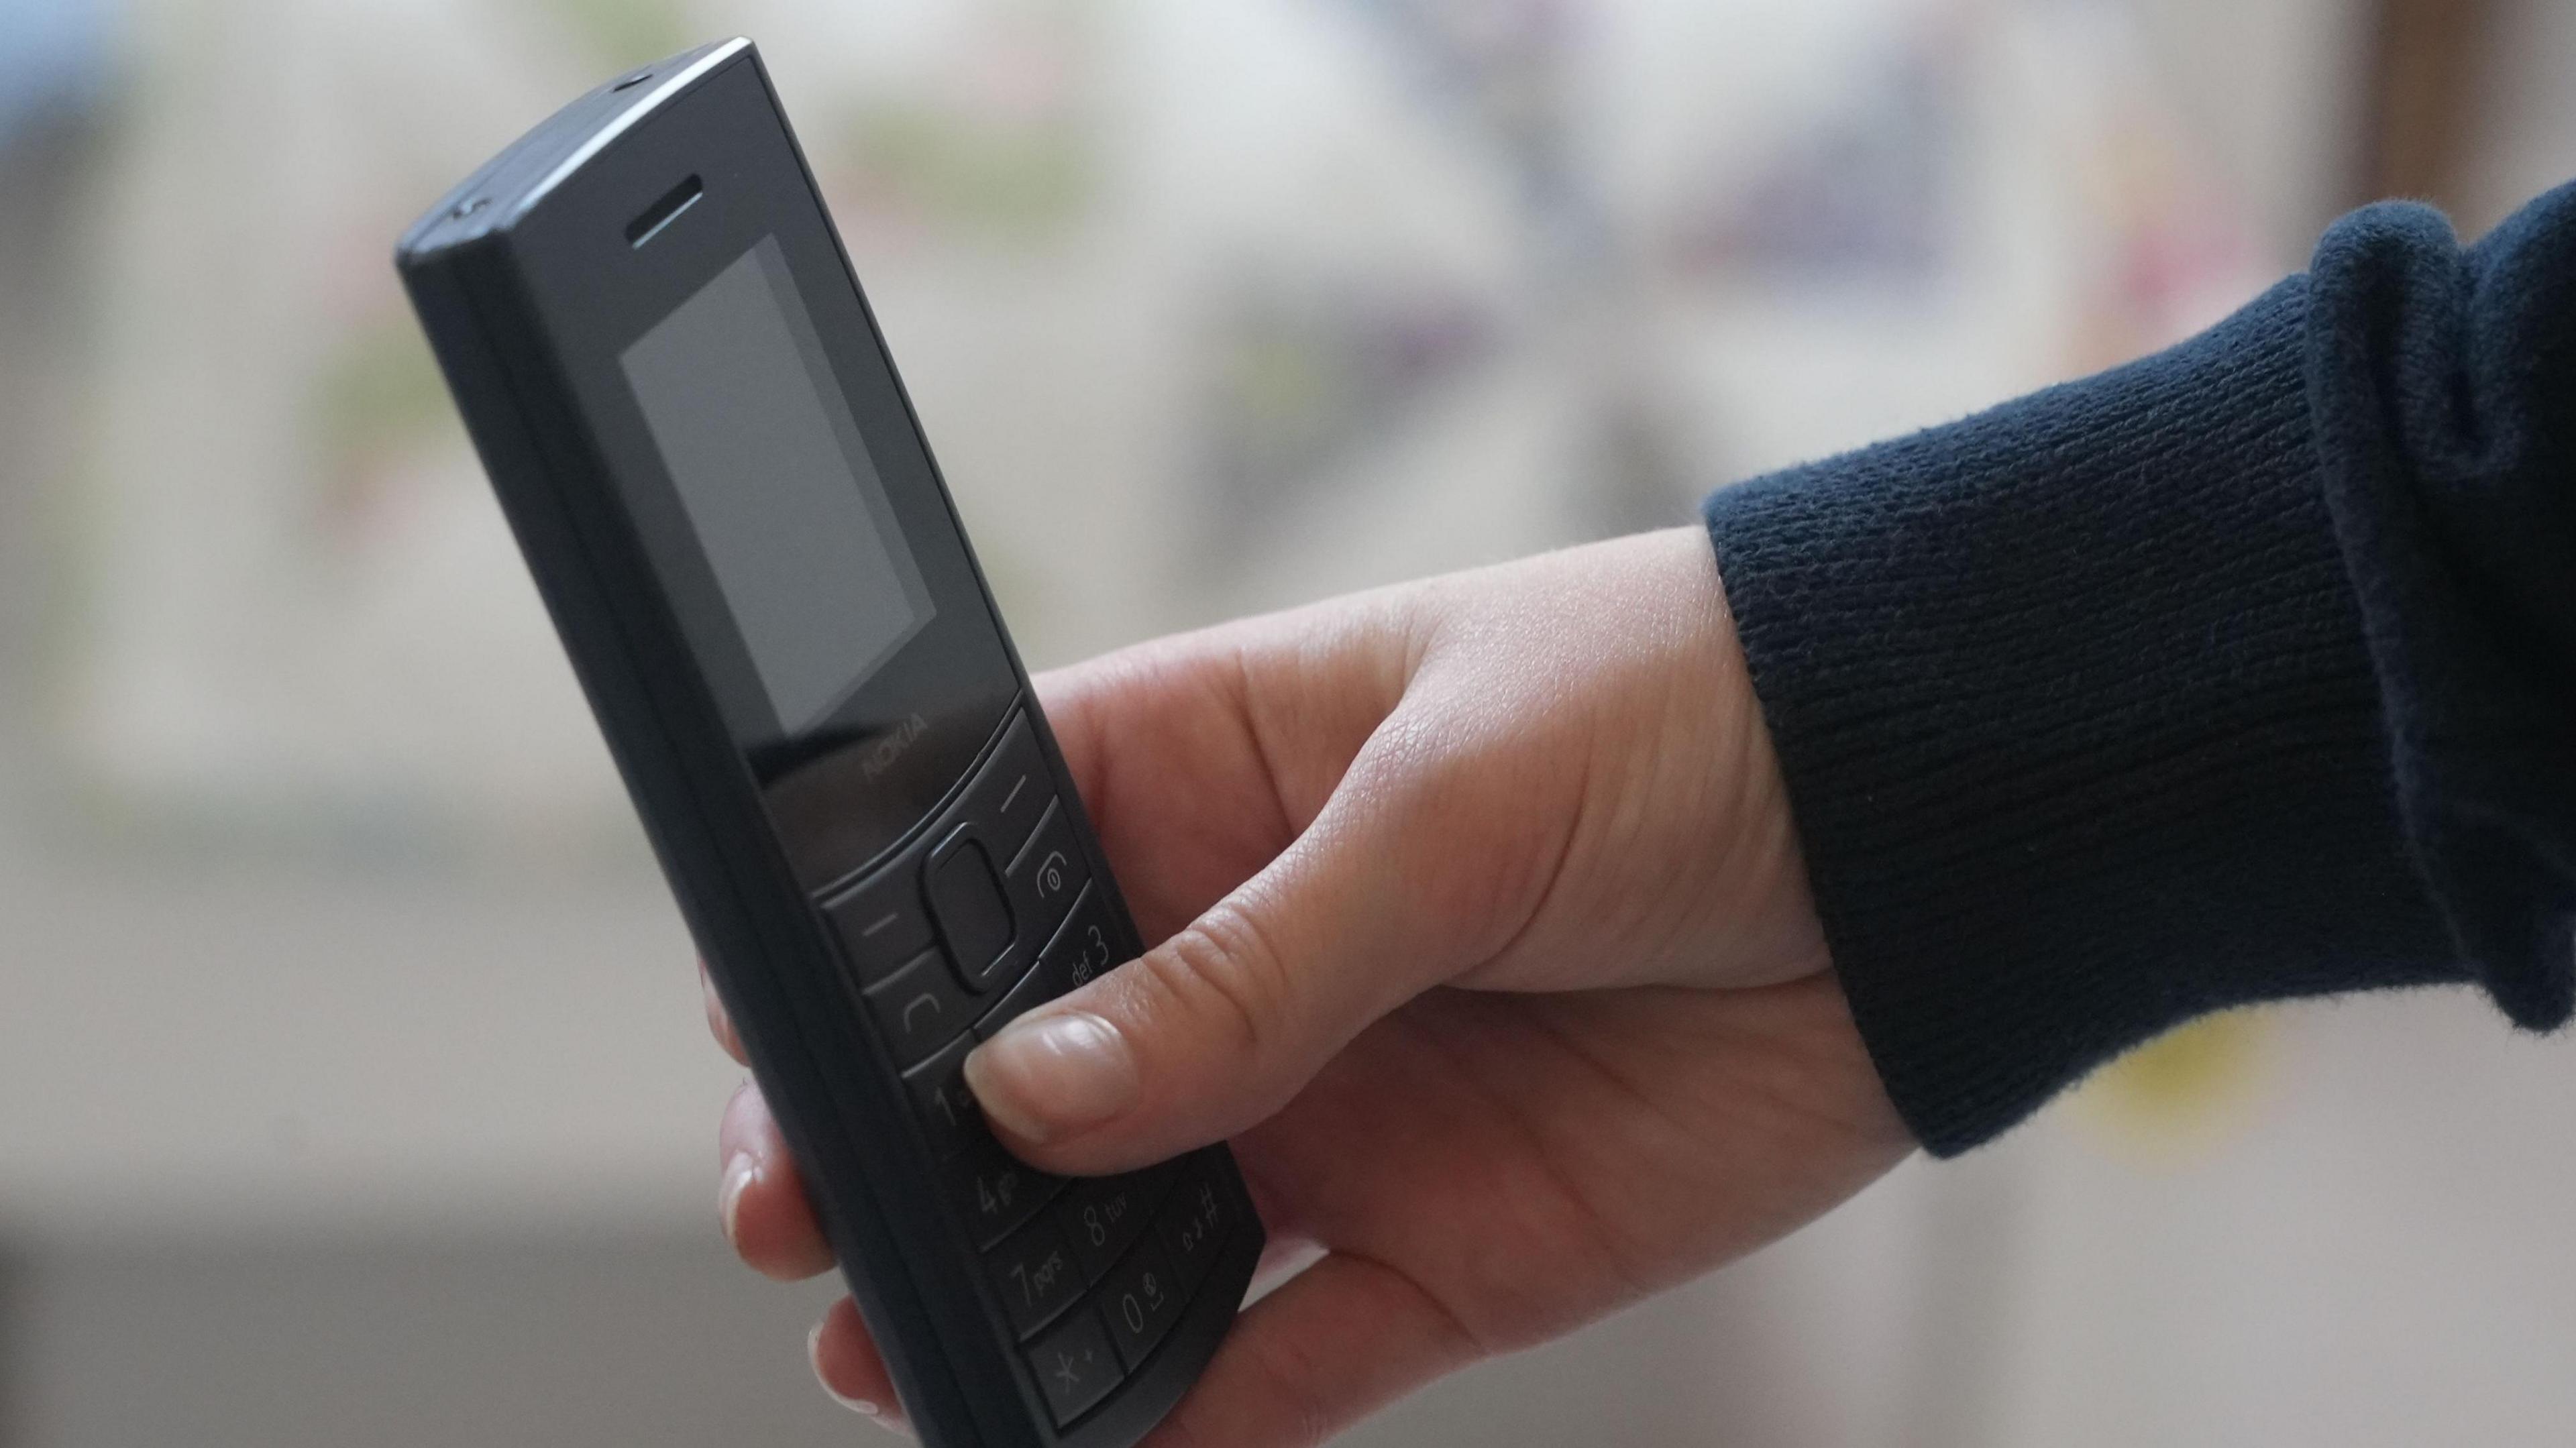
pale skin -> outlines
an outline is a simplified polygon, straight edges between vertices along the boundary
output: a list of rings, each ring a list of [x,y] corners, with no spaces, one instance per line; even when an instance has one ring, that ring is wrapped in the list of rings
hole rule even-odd
[[[1375,592],[1148,644],[1041,677],[1038,690],[1151,952],[1016,1024],[969,1060],[969,1082],[1009,1144],[1032,1163],[1070,1175],[1117,1172],[1230,1138],[1275,1244],[1323,1254],[1244,1313],[1202,1380],[1149,1441],[1157,1448],[1277,1448],[1313,1444],[1446,1372],[1568,1332],[1782,1237],[1861,1189],[1914,1149],[1880,1085],[1832,975],[1776,763],[1703,532],[1680,528]],[[769,1276],[802,1279],[834,1265],[766,1105],[747,1084],[722,1118],[723,1222],[743,1259]],[[899,1429],[900,1407],[855,1309],[840,1301],[812,1341],[815,1368],[833,1395]],[[710,996],[718,1037],[740,1053]]]

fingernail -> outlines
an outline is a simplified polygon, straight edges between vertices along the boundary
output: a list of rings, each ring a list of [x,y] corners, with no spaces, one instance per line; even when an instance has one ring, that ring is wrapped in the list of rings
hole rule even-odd
[[[848,1410],[872,1419],[881,1418],[881,1409],[874,1403],[845,1395],[833,1386],[823,1371],[820,1356],[820,1346],[826,1324],[818,1322],[808,1333],[808,1358],[818,1383],[831,1399]]]
[[[722,1228],[728,1240],[738,1242],[737,1221],[742,1198],[759,1171],[755,1158],[748,1152],[736,1152],[728,1159],[720,1180],[719,1209]]]
[[[988,1115],[1010,1132],[1028,1141],[1044,1143],[1102,1124],[1131,1109],[1141,1096],[1141,1082],[1134,1055],[1118,1030],[1105,1019],[1088,1013],[1075,1012],[1021,1020],[971,1054],[965,1064],[966,1080]]]

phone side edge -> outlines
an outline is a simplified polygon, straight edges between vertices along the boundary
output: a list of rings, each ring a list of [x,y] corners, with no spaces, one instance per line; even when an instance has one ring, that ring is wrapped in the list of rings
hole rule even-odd
[[[794,1005],[778,997],[789,983],[727,964],[769,959],[776,950],[709,824],[700,786],[664,727],[660,706],[555,479],[525,404],[534,381],[528,357],[514,369],[497,339],[492,309],[477,298],[510,285],[502,241],[485,237],[400,256],[399,270],[547,610],[569,646],[566,650],[675,898],[749,1049],[781,1127],[800,1161],[815,1166],[821,1210],[852,1290],[870,1323],[928,1323],[937,1339],[948,1338],[921,1292],[893,1216],[907,1215],[878,1198],[860,1134],[896,1140],[886,1121],[842,1121],[848,1100],[816,1062]],[[979,1419],[944,1353],[915,1354],[899,1329],[878,1344],[909,1410],[948,1424]],[[693,821],[695,830],[667,826],[672,817]]]

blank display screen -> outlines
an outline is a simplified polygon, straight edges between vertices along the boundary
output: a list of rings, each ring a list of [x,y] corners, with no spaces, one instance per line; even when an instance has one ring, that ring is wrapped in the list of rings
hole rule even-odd
[[[935,610],[774,236],[761,241],[629,348],[620,361],[783,733],[800,734],[827,717],[930,620]]]

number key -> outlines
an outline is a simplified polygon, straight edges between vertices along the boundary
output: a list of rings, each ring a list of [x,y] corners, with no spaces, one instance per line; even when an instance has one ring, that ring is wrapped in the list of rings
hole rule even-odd
[[[1149,1241],[1140,1245],[1112,1275],[1100,1293],[1099,1304],[1117,1349],[1131,1371],[1138,1370],[1178,1317],[1187,1296],[1159,1245]]]
[[[964,1059],[977,1041],[970,1037],[957,1040],[907,1075],[906,1083],[937,1157],[944,1159],[961,1154],[989,1137],[978,1102],[966,1085],[962,1072]]]
[[[1005,1242],[994,1254],[989,1266],[996,1286],[1019,1338],[1024,1339],[1034,1335],[1080,1297],[1083,1282],[1074,1260],[1053,1223],[1041,1218]]]
[[[1057,1205],[1056,1216],[1089,1281],[1099,1281],[1150,1223],[1152,1212],[1170,1179],[1170,1169],[1160,1167],[1116,1177],[1086,1180],[1076,1184]]]
[[[1020,1163],[987,1134],[948,1167],[957,1204],[979,1249],[987,1249],[1037,1214],[1064,1184],[1063,1180]]]

